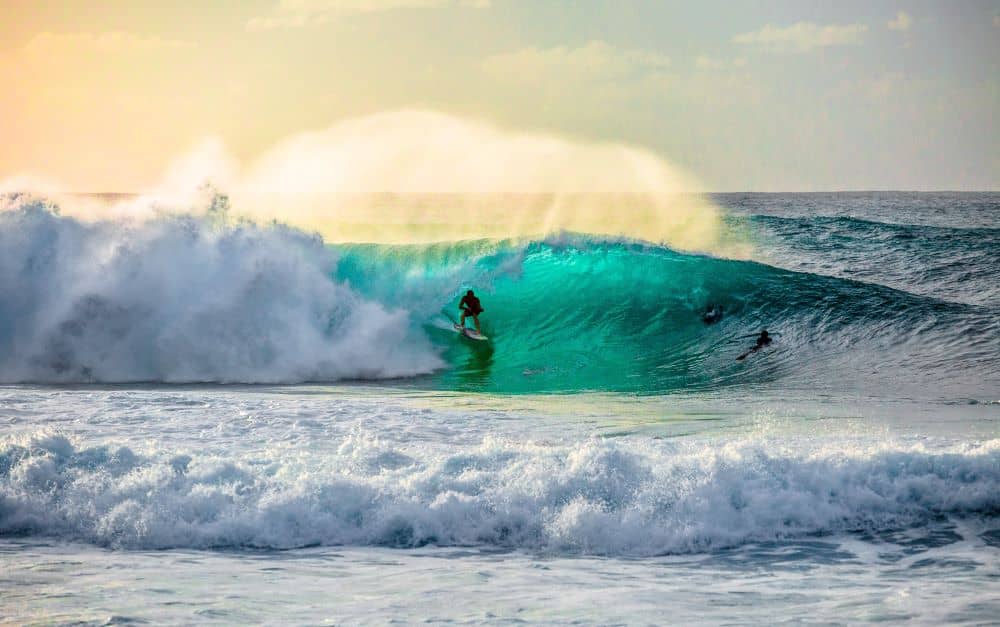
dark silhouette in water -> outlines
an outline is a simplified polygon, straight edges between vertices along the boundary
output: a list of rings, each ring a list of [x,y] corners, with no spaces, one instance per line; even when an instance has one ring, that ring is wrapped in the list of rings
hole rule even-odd
[[[478,315],[484,311],[479,300],[474,294],[473,290],[469,289],[458,305],[463,312],[460,319],[459,325],[464,328],[465,322],[467,316],[471,316],[474,321],[476,331],[481,334],[480,321]]]
[[[722,307],[719,305],[708,304],[702,316],[703,322],[707,325],[713,324],[721,320],[723,313]]]
[[[751,354],[770,344],[773,341],[766,330],[762,330],[756,341],[756,345],[737,357],[736,360],[742,360]]]

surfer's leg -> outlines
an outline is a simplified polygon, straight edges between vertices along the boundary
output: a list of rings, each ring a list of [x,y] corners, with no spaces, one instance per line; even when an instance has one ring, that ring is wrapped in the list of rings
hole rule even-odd
[[[463,327],[465,326],[465,322],[467,314],[465,310],[463,310],[463,312],[460,317],[460,320],[459,325]]]
[[[473,317],[474,322],[475,326],[477,332],[481,334],[480,323],[478,318],[478,314],[474,314]]]

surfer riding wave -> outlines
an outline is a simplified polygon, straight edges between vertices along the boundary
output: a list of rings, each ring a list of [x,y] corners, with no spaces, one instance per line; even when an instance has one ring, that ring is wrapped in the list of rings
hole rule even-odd
[[[472,316],[477,333],[481,333],[480,322],[478,317],[484,310],[479,299],[475,295],[472,289],[469,289],[460,301],[458,306],[462,311],[460,319],[459,326],[465,328],[465,322],[467,317]]]
[[[736,358],[737,361],[741,361],[751,354],[756,352],[772,343],[772,339],[767,330],[762,330],[759,336],[757,337],[755,345]]]

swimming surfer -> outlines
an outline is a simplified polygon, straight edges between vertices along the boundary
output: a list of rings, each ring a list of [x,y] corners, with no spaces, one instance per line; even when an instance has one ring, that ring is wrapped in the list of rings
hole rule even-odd
[[[736,358],[736,360],[742,360],[751,354],[770,344],[773,341],[766,330],[762,330],[759,336],[757,337],[755,345]]]
[[[484,311],[479,300],[474,294],[473,290],[470,289],[462,298],[458,306],[462,311],[459,326],[464,328],[466,317],[471,316],[474,321],[476,331],[481,334],[480,324],[478,315]]]
[[[722,307],[716,304],[708,304],[702,316],[702,320],[706,325],[710,325],[721,320],[723,312]]]

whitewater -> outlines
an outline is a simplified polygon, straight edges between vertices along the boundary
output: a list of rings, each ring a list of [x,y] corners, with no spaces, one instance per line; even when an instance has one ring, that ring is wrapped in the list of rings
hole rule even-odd
[[[295,226],[232,218],[217,196],[205,212],[166,213],[141,221],[77,218],[47,197],[7,195],[0,216],[0,598],[5,620],[16,623],[388,622],[701,623],[845,622],[988,623],[1000,612],[1000,193],[907,193],[720,194],[721,243],[712,249],[577,231],[402,243],[339,243]],[[483,301],[486,343],[469,342],[449,329],[459,296],[472,287]],[[774,345],[736,362],[763,327],[775,336]]]

